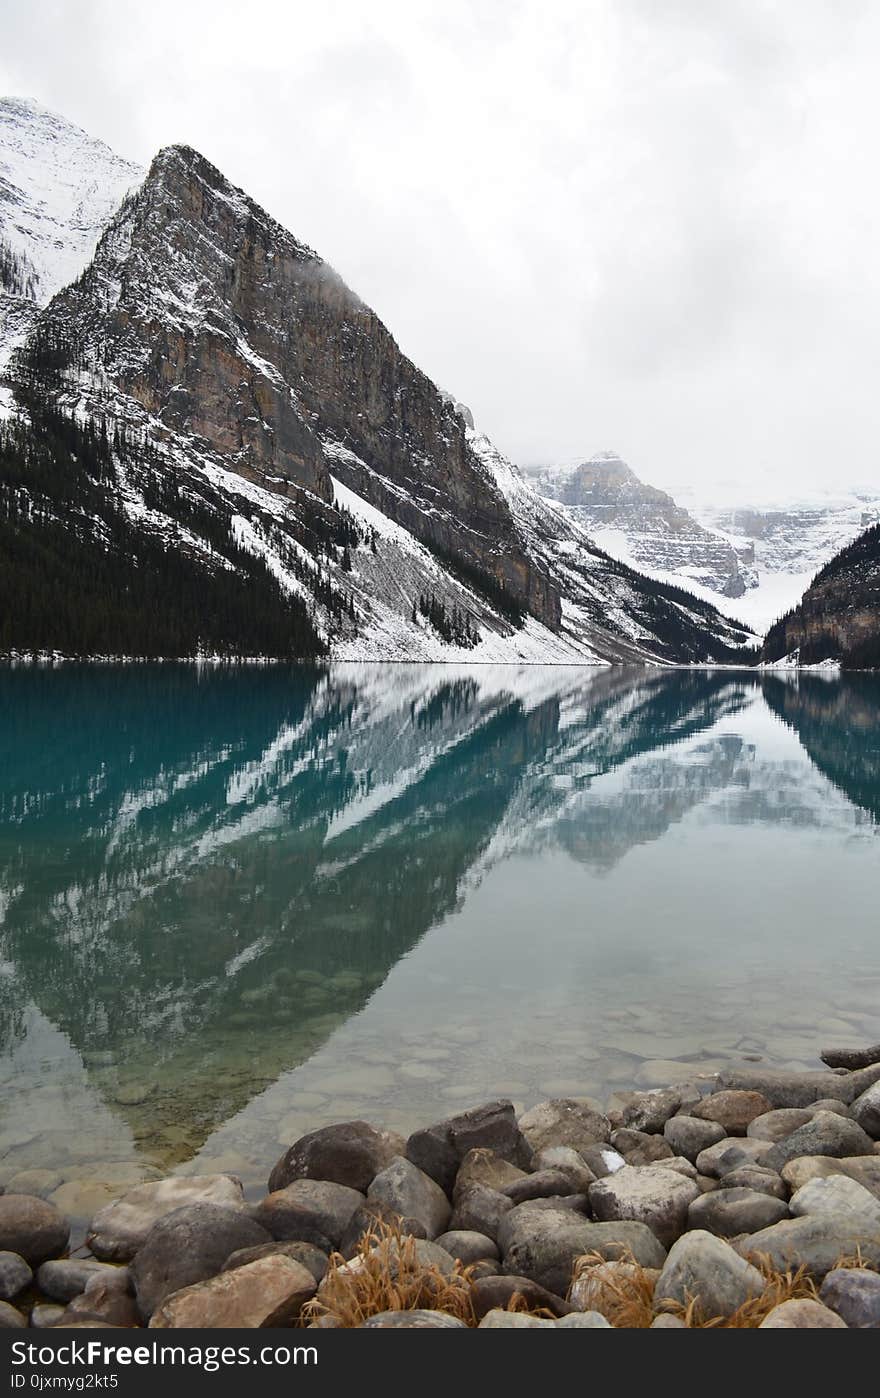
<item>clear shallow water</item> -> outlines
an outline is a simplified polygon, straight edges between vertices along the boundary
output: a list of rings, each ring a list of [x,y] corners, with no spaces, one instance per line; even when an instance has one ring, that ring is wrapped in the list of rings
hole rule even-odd
[[[743,1059],[813,1067],[821,1044],[880,1038],[880,680],[865,675],[844,679],[550,668],[342,665],[320,670],[103,667],[0,670],[0,1185],[33,1168],[48,1172],[29,1181],[79,1218],[149,1171],[232,1169],[257,1191],[284,1143],[323,1122],[360,1116],[404,1131],[496,1094],[526,1105],[551,1095],[597,1095]]]

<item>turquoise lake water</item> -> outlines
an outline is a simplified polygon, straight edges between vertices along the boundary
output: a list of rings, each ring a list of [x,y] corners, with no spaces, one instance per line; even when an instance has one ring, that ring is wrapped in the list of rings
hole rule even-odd
[[[224,669],[164,666],[24,668],[0,670],[0,1184],[24,1180],[82,1218],[126,1184],[164,1171],[234,1170],[256,1193],[284,1144],[323,1122],[359,1116],[404,1131],[495,1095],[528,1105],[549,1096],[607,1094],[748,1058],[815,1067],[820,1046],[880,1039],[880,679],[610,669],[350,665]]]

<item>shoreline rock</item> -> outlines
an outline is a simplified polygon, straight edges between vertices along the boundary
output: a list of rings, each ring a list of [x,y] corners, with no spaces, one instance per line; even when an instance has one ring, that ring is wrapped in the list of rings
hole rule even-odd
[[[857,1066],[818,1071],[730,1068],[693,1089],[687,1084],[616,1093],[607,1110],[589,1097],[551,1099],[518,1115],[508,1099],[484,1103],[403,1137],[362,1121],[342,1122],[307,1133],[290,1144],[270,1171],[268,1194],[255,1205],[245,1204],[240,1180],[231,1175],[173,1176],[125,1188],[93,1217],[87,1236],[92,1256],[68,1258],[69,1222],[53,1203],[33,1194],[0,1194],[0,1328],[107,1325],[214,1328],[352,1324],[334,1313],[335,1298],[381,1265],[398,1288],[416,1271],[424,1290],[407,1309],[357,1313],[363,1328],[601,1328],[628,1323],[663,1329],[711,1320],[722,1325],[743,1308],[758,1328],[880,1328],[880,1062],[862,1063],[866,1051],[846,1051]],[[807,1278],[796,1295],[768,1289],[767,1262],[779,1271],[804,1267]],[[454,1313],[443,1311],[444,1286],[455,1296]]]

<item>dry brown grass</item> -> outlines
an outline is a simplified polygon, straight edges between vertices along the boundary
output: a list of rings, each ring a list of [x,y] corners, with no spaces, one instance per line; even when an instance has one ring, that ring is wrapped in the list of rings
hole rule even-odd
[[[347,1262],[339,1253],[333,1254],[318,1296],[304,1306],[300,1324],[327,1319],[338,1328],[356,1328],[370,1317],[385,1311],[424,1309],[444,1311],[474,1328],[478,1323],[474,1305],[473,1268],[456,1263],[452,1275],[445,1275],[435,1266],[419,1262],[415,1238],[381,1222],[362,1236],[356,1255]],[[601,1309],[614,1328],[649,1328],[657,1314],[668,1313],[682,1320],[686,1328],[757,1328],[775,1307],[791,1299],[817,1299],[817,1288],[805,1267],[778,1271],[765,1254],[749,1258],[765,1278],[762,1294],[744,1303],[730,1317],[708,1315],[697,1297],[688,1296],[685,1303],[654,1300],[656,1272],[639,1265],[629,1250],[618,1257],[631,1270],[602,1278]],[[505,1309],[552,1319],[552,1311],[530,1305],[520,1293],[512,1294]],[[572,1284],[596,1265],[608,1260],[599,1253],[588,1253],[575,1261]],[[853,1257],[841,1257],[834,1266],[872,1269],[857,1252]]]
[[[317,1295],[303,1307],[300,1324],[306,1326],[315,1321],[329,1319],[335,1328],[356,1328],[370,1317],[386,1311],[425,1309],[438,1310],[454,1316],[470,1327],[477,1327],[478,1321],[474,1305],[474,1268],[456,1262],[452,1275],[445,1275],[434,1265],[426,1266],[417,1258],[417,1239],[380,1220],[361,1238],[357,1252],[348,1262],[338,1253],[332,1253],[327,1273]],[[545,1318],[555,1318],[550,1310],[532,1306],[520,1292],[513,1292],[504,1309]]]
[[[555,1320],[557,1318],[554,1312],[547,1308],[531,1306],[525,1297],[519,1292],[514,1292],[509,1299],[507,1304],[503,1309],[507,1311],[527,1314],[538,1318]]]
[[[653,1297],[656,1274],[637,1263],[631,1251],[626,1248],[617,1260],[634,1270],[603,1277],[601,1311],[615,1328],[650,1328],[654,1315],[654,1302]],[[573,1270],[572,1285],[594,1267],[608,1260],[600,1252],[591,1252],[577,1259]]]
[[[603,1277],[601,1309],[614,1328],[649,1328],[657,1314],[667,1313],[681,1319],[686,1328],[757,1328],[775,1307],[790,1299],[817,1298],[816,1288],[805,1267],[783,1271],[775,1270],[767,1256],[752,1257],[752,1262],[762,1274],[765,1284],[761,1295],[746,1302],[729,1316],[714,1316],[707,1314],[698,1297],[688,1296],[686,1303],[668,1301],[654,1302],[655,1273],[639,1265],[630,1251],[618,1259],[628,1264],[629,1272]],[[590,1253],[576,1261],[572,1283],[604,1259],[599,1253]]]
[[[880,1269],[862,1256],[861,1249],[858,1245],[854,1254],[844,1256],[838,1259],[831,1270],[846,1269],[858,1269],[872,1271],[880,1271]]]
[[[303,1325],[329,1315],[339,1328],[355,1328],[368,1318],[385,1311],[427,1309],[444,1311],[471,1326],[476,1326],[470,1270],[457,1263],[451,1276],[444,1276],[435,1265],[425,1266],[417,1257],[416,1239],[381,1221],[364,1234],[354,1257],[347,1262],[339,1253],[333,1253],[318,1295],[304,1306],[301,1318]]]
[[[766,1255],[757,1255],[749,1259],[762,1275],[766,1284],[760,1295],[747,1301],[729,1316],[708,1316],[697,1298],[689,1296],[686,1304],[663,1302],[661,1309],[682,1319],[687,1328],[757,1328],[775,1307],[786,1301],[796,1299],[817,1299],[816,1287],[805,1266],[792,1270],[781,1271],[775,1268]]]

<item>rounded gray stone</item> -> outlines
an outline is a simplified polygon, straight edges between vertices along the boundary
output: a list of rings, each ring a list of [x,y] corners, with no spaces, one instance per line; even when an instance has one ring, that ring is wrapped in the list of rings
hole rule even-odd
[[[242,1211],[205,1203],[181,1207],[154,1224],[130,1268],[140,1313],[146,1318],[172,1293],[218,1274],[229,1256],[235,1251],[271,1242],[271,1235]]]
[[[688,1115],[677,1115],[669,1118],[663,1128],[664,1137],[674,1152],[694,1162],[702,1151],[724,1139],[726,1135],[724,1128],[719,1123],[702,1119]]]
[[[814,1155],[838,1158],[873,1154],[873,1141],[857,1122],[843,1118],[835,1113],[821,1111],[815,1113],[811,1120],[771,1147],[760,1158],[760,1162],[777,1171],[794,1158]]]
[[[3,1251],[0,1254],[0,1299],[7,1301],[11,1300],[23,1290],[32,1281],[33,1273],[31,1267],[17,1252]]]
[[[6,1194],[0,1197],[0,1250],[16,1253],[33,1268],[48,1259],[59,1256],[67,1247],[70,1231],[68,1220],[49,1201],[30,1195]]]
[[[835,1312],[820,1302],[810,1299],[791,1299],[782,1303],[773,1309],[760,1324],[759,1328],[807,1328],[814,1329],[847,1328],[845,1321]]]
[[[444,1231],[450,1220],[451,1208],[445,1193],[435,1181],[404,1156],[399,1155],[394,1157],[386,1167],[375,1176],[367,1192],[367,1202],[382,1202],[405,1219],[416,1219],[429,1239]]]
[[[271,1194],[284,1188],[297,1179],[315,1179],[347,1186],[364,1194],[377,1174],[385,1168],[395,1156],[405,1154],[406,1143],[398,1134],[379,1130],[363,1120],[324,1126],[296,1140],[276,1164],[269,1178],[268,1189]]]
[[[499,1260],[500,1254],[496,1242],[487,1235],[471,1230],[451,1230],[438,1236],[434,1241],[452,1256],[463,1264],[468,1265],[484,1259]]]
[[[267,1195],[254,1210],[254,1219],[276,1240],[298,1240],[312,1243],[326,1251],[337,1247],[348,1224],[357,1209],[365,1204],[365,1195],[343,1184],[299,1177],[283,1188]]]
[[[850,1328],[880,1328],[880,1274],[863,1268],[837,1268],[827,1274],[821,1286],[820,1298],[823,1303],[838,1314]]]
[[[789,1216],[789,1209],[784,1201],[764,1193],[745,1188],[724,1188],[702,1195],[690,1205],[688,1213],[688,1228],[702,1229],[719,1236],[729,1238],[745,1233],[752,1233],[776,1223]]]
[[[691,1298],[696,1298],[705,1318],[730,1315],[748,1300],[761,1294],[764,1289],[764,1280],[760,1272],[736,1252],[727,1242],[704,1230],[693,1230],[684,1234],[672,1247],[662,1269],[654,1291],[655,1305],[666,1300],[686,1305]]]
[[[117,1267],[91,1259],[61,1259],[44,1262],[37,1271],[37,1285],[44,1294],[59,1302],[68,1302],[84,1291],[91,1278],[96,1275],[114,1278],[122,1277],[126,1288],[130,1283],[130,1273],[127,1267]]]
[[[0,1301],[0,1329],[18,1329],[27,1327],[27,1319],[14,1307],[6,1301]]]

